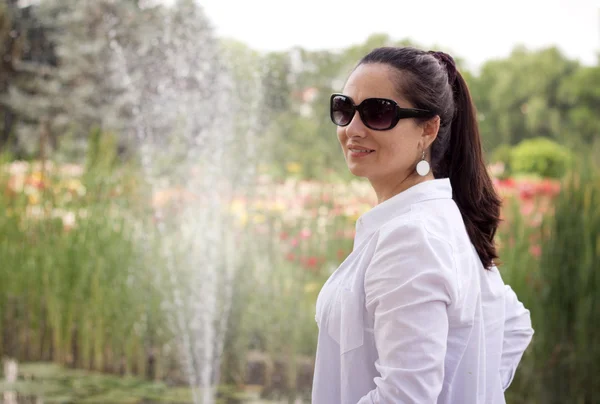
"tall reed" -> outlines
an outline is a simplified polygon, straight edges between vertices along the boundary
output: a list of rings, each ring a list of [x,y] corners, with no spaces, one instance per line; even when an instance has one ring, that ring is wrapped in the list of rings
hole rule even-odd
[[[556,201],[555,214],[547,220],[543,228],[543,241],[540,269],[543,285],[539,298],[542,315],[538,320],[537,337],[540,341],[536,355],[538,359],[542,385],[540,403],[594,403],[600,401],[600,346],[597,341],[600,330],[600,177],[592,164],[588,163],[574,170],[563,182],[563,189]]]
[[[2,331],[0,341],[2,354],[24,360],[51,360],[68,365],[97,370],[143,373],[147,362],[151,331],[148,327],[149,317],[159,316],[157,291],[148,285],[147,267],[140,260],[139,246],[135,242],[135,229],[129,216],[136,210],[130,206],[138,191],[131,169],[119,170],[111,137],[98,132],[93,136],[83,175],[65,179],[50,162],[38,165],[31,164],[29,172],[23,174],[26,183],[15,192],[8,182],[17,178],[7,171],[8,164],[3,164],[4,169],[0,176],[0,235],[0,327]]]

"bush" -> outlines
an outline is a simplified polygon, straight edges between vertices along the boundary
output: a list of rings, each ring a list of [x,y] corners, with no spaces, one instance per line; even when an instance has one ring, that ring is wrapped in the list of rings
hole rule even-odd
[[[573,159],[572,153],[557,143],[547,138],[534,138],[525,140],[513,148],[511,155],[510,164],[513,174],[532,174],[552,178],[561,178],[566,172]]]

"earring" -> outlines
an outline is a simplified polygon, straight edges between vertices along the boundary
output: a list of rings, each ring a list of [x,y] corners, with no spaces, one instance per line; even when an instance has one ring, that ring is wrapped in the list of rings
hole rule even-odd
[[[425,151],[423,150],[422,156],[422,160],[417,164],[416,169],[417,173],[421,176],[423,177],[427,175],[430,171],[430,167],[429,163],[425,160]]]

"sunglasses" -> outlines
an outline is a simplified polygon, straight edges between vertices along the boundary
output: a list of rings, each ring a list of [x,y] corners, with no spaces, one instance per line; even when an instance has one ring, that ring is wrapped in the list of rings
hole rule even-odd
[[[409,108],[402,108],[393,100],[381,98],[369,98],[364,100],[357,106],[350,97],[340,94],[332,94],[330,101],[330,116],[333,123],[339,126],[347,126],[352,120],[357,110],[361,119],[365,126],[373,130],[382,131],[391,129],[395,127],[400,119],[430,117],[436,115],[428,110]]]

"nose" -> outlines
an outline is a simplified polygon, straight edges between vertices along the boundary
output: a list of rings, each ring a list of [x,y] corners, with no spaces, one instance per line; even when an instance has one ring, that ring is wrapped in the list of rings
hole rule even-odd
[[[365,137],[368,129],[364,124],[362,120],[358,111],[355,111],[353,118],[350,122],[345,128],[346,133],[348,137]]]

